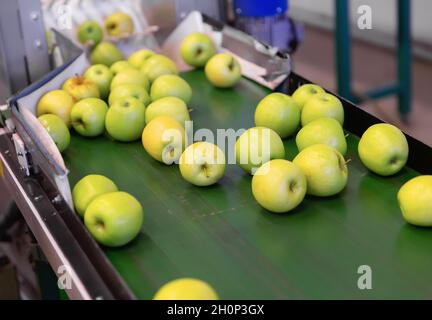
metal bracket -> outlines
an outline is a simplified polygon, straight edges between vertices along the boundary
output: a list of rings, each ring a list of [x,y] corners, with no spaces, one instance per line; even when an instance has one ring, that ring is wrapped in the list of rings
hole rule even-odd
[[[12,134],[12,140],[14,144],[17,157],[20,167],[20,168],[24,173],[27,176],[31,175],[30,174],[30,167],[29,154],[27,150],[23,141],[17,133]]]

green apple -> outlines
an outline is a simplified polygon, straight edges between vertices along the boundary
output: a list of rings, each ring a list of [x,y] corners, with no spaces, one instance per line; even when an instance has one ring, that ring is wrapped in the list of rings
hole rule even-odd
[[[343,155],[345,155],[347,151],[347,144],[344,132],[342,127],[338,121],[332,118],[319,118],[309,123],[301,129],[298,133],[296,137],[296,143],[299,150],[300,151],[312,145],[317,144],[326,144],[336,149]]]
[[[77,36],[80,43],[85,44],[89,44],[93,46],[98,44],[102,41],[103,37],[103,31],[102,29],[96,21],[86,21],[78,26],[77,32]]]
[[[85,71],[84,76],[87,79],[94,82],[98,86],[100,97],[104,100],[108,98],[109,93],[110,89],[110,85],[114,75],[113,74],[108,67],[102,64],[98,64],[90,67]]]
[[[112,138],[118,141],[127,142],[134,141],[140,138],[145,126],[145,108],[144,104],[134,97],[128,97],[115,100],[108,110],[105,120],[105,126],[107,131]]]
[[[280,213],[287,212],[297,207],[303,200],[305,196],[307,188],[307,181],[305,175],[299,167],[288,160],[280,159],[275,159],[263,164],[256,172],[252,179],[252,192],[254,197],[259,204],[266,209],[273,212]]]
[[[106,246],[115,247],[123,246],[133,240],[140,233],[143,222],[143,208],[136,198],[125,192],[113,192],[103,194],[95,198],[89,205],[84,214],[84,223],[87,228],[96,241]]]
[[[120,60],[112,64],[110,68],[110,71],[115,75],[121,71],[125,70],[126,69],[135,69],[128,61],[124,60]]]
[[[231,54],[225,53],[220,53],[215,55],[206,63],[205,68],[205,74],[207,78],[215,87],[224,88],[229,88],[235,86],[241,78],[241,69],[240,65],[236,59]]]
[[[140,69],[148,78],[152,82],[157,78],[162,75],[168,74],[172,74],[176,75],[179,73],[178,69],[176,65],[172,60],[165,56],[158,54],[156,54],[149,57],[144,63]]]
[[[128,14],[121,12],[117,12],[110,15],[106,18],[104,24],[106,30],[109,36],[116,37],[120,37],[127,36],[131,35],[134,31],[134,23],[132,19]]]
[[[263,127],[255,127],[247,130],[239,137],[235,144],[236,162],[239,166],[247,172],[253,175],[258,168],[264,163],[273,159],[283,159],[285,156],[285,151],[283,143],[279,135],[271,129]]]
[[[174,118],[165,116],[159,116],[148,123],[143,132],[142,137],[142,143],[144,148],[150,156],[160,162],[170,165],[178,161],[183,152],[185,144],[185,131],[183,126],[177,121]]]
[[[101,175],[92,174],[84,177],[76,183],[72,191],[72,196],[75,209],[78,214],[82,217],[84,217],[84,214],[89,204],[97,197],[103,194],[118,191],[118,189],[116,185],[113,181],[106,177]]]
[[[297,90],[293,93],[292,97],[297,103],[301,111],[308,100],[313,96],[319,93],[325,93],[324,89],[317,85],[311,84],[305,84],[296,89]]]
[[[343,106],[340,100],[336,97],[330,94],[326,93],[319,93],[312,96],[304,106],[301,113],[301,121],[302,127],[314,120],[324,117],[334,118],[336,120],[343,126],[344,120],[344,111]]]
[[[43,125],[46,130],[58,148],[61,153],[66,150],[70,143],[70,134],[69,130],[63,120],[58,116],[54,114],[45,114],[37,118],[42,125]]]
[[[400,171],[405,165],[408,159],[409,147],[405,135],[395,126],[388,124],[381,123],[372,126],[367,129],[362,136],[358,145],[358,150],[359,156],[363,164],[370,170],[382,176],[390,176]]]
[[[417,226],[428,227],[432,227],[432,175],[425,175],[423,176],[419,176],[412,179],[405,183],[398,192],[397,197],[402,214],[405,220],[409,223]]]
[[[92,50],[90,58],[92,64],[103,64],[109,67],[116,62],[124,59],[123,54],[117,47],[117,46],[109,42],[101,42]]]
[[[180,54],[184,61],[189,65],[195,67],[204,67],[207,62],[211,57],[215,55],[217,51],[214,43],[211,38],[207,35],[203,33],[196,32],[188,35],[184,39],[180,45]]]
[[[96,83],[84,77],[79,76],[75,76],[70,78],[63,83],[62,89],[69,93],[71,95],[78,101],[82,99],[89,98],[100,98],[100,94],[98,86]]]
[[[38,117],[45,114],[54,114],[60,117],[69,128],[71,124],[70,119],[70,113],[72,108],[76,101],[74,97],[64,90],[55,90],[48,92],[41,97],[37,104],[36,110],[36,114]]]
[[[108,100],[110,106],[117,100],[121,98],[132,97],[137,99],[146,106],[150,103],[151,100],[147,91],[143,86],[136,84],[122,84],[114,87],[111,92]]]
[[[184,101],[178,98],[174,97],[165,97],[153,102],[147,107],[145,115],[146,123],[148,123],[155,118],[159,116],[168,116],[173,118],[178,121],[181,125],[185,126],[185,121],[189,121],[190,117],[189,112],[187,106]]]
[[[271,93],[260,101],[255,111],[255,125],[272,129],[282,138],[286,138],[293,134],[298,129],[300,122],[300,111],[298,106],[294,99],[287,95],[280,93]]]
[[[88,137],[93,137],[101,135],[105,129],[105,118],[108,108],[107,104],[103,100],[96,98],[87,98],[82,100],[81,100],[74,105],[71,112],[71,117],[72,125],[77,132],[82,135]]]
[[[152,84],[150,92],[150,96],[153,101],[166,97],[176,97],[181,99],[187,104],[189,103],[192,97],[192,90],[189,84],[185,80],[180,77],[176,75],[162,75],[155,80]]]
[[[305,174],[307,179],[307,193],[316,196],[325,197],[335,195],[342,191],[347,184],[348,178],[348,169],[344,157],[334,148],[324,144],[315,144],[304,149],[294,158],[293,163],[300,167]]]
[[[156,54],[151,50],[145,49],[141,49],[132,54],[129,58],[128,61],[129,64],[138,69],[141,68],[144,63],[147,59]]]
[[[224,175],[226,166],[225,155],[223,151],[219,147],[214,144],[206,142],[198,142],[187,147],[180,158],[179,167],[182,177],[187,181],[197,186],[208,186],[217,183]]]
[[[180,278],[169,282],[161,287],[155,295],[153,300],[219,300],[218,295],[210,285],[203,281],[197,279],[189,278]]]
[[[148,92],[150,88],[150,84],[148,79],[143,73],[138,70],[134,69],[125,69],[116,74],[113,79],[111,83],[111,90],[117,86],[125,84],[136,84],[141,86],[146,89],[147,93]]]

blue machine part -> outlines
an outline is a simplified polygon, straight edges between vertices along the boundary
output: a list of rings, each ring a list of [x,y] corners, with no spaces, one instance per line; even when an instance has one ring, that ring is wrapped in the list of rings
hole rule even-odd
[[[266,17],[279,15],[284,14],[288,11],[288,0],[265,0],[267,1],[259,0],[234,0],[234,6],[237,17]]]
[[[236,19],[235,23],[237,27],[261,41],[267,44],[277,47],[282,51],[292,53],[296,50],[303,37],[303,27],[288,17],[288,0],[269,0],[265,1],[251,0],[234,0],[234,6],[236,14]]]

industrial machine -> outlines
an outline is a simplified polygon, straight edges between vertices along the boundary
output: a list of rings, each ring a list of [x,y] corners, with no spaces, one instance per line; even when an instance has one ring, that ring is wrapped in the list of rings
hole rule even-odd
[[[209,281],[223,299],[364,298],[424,298],[429,296],[432,261],[429,254],[432,238],[421,230],[407,226],[397,214],[399,209],[394,197],[401,184],[417,174],[432,174],[432,149],[407,135],[411,155],[406,168],[392,178],[382,179],[367,171],[360,162],[356,150],[360,135],[371,125],[382,121],[363,111],[349,101],[341,98],[345,111],[350,179],[343,198],[318,199],[309,197],[298,211],[287,215],[270,214],[256,204],[250,192],[250,177],[235,166],[228,166],[226,176],[219,186],[212,188],[196,188],[182,181],[177,168],[156,163],[144,152],[140,143],[115,143],[104,136],[89,140],[73,134],[70,147],[62,156],[35,120],[34,107],[42,92],[59,86],[67,77],[83,71],[88,64],[85,51],[80,50],[61,30],[56,30],[55,45],[63,63],[9,99],[0,110],[0,175],[18,209],[0,212],[4,226],[10,227],[22,214],[41,260],[45,260],[52,270],[51,277],[42,277],[46,272],[38,271],[43,296],[53,297],[61,291],[73,299],[151,299],[158,288],[168,281],[178,277],[195,277]],[[177,26],[160,45],[160,49],[176,61],[176,47],[184,35],[195,30],[204,30],[216,35],[219,47],[236,55],[242,64],[244,79],[232,90],[215,89],[206,80],[202,70],[183,69],[183,76],[193,88],[192,115],[195,127],[215,131],[219,128],[247,128],[253,126],[253,112],[258,101],[274,90],[292,94],[295,89],[309,81],[292,71],[289,55],[211,17],[195,11],[179,18]],[[144,228],[136,239],[125,247],[111,248],[100,246],[94,241],[73,209],[70,187],[90,172],[107,175],[140,200],[144,208]],[[357,288],[358,268],[368,264],[380,278],[374,291],[364,291]],[[292,138],[284,141],[288,159],[292,159],[298,150]],[[0,237],[11,231],[0,226]],[[148,21],[143,30],[154,24]],[[30,252],[34,263],[36,253]]]

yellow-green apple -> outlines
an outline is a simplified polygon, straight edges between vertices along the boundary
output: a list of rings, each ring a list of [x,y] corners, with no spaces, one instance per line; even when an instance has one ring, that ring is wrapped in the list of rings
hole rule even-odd
[[[140,85],[131,83],[129,84],[123,84],[115,86],[111,91],[108,101],[109,101],[109,106],[113,104],[115,100],[117,100],[121,98],[132,97],[136,98],[146,106],[150,103],[151,100],[149,95],[144,87]]]
[[[189,65],[195,67],[203,67],[212,56],[216,54],[216,47],[212,39],[207,35],[203,33],[195,32],[190,34],[184,38],[180,45],[180,54],[184,61]]]
[[[84,22],[78,26],[77,32],[77,36],[80,43],[85,44],[89,44],[93,46],[96,45],[102,41],[103,37],[103,31],[102,29],[96,21],[86,21]]]
[[[189,112],[187,106],[184,101],[176,97],[165,97],[153,102],[147,107],[145,115],[146,123],[148,123],[155,118],[161,116],[168,116],[173,118],[179,122],[183,126],[185,126],[185,121],[189,121],[190,117]]]
[[[112,138],[118,141],[127,142],[134,141],[140,138],[145,126],[145,108],[144,104],[134,97],[128,97],[115,100],[108,110],[105,120],[105,126],[107,131]]]
[[[296,143],[299,150],[300,151],[312,145],[317,144],[326,144],[336,149],[343,155],[345,155],[347,151],[347,144],[344,132],[342,127],[338,121],[332,118],[319,118],[309,123],[301,129],[298,133],[296,137]]]
[[[129,58],[128,61],[129,64],[136,68],[141,68],[144,63],[147,59],[155,54],[152,50],[146,49],[141,49],[132,54]]]
[[[252,179],[252,192],[254,197],[259,204],[266,209],[273,212],[280,213],[287,212],[297,207],[303,200],[305,196],[307,188],[307,181],[305,175],[299,167],[290,161],[283,159],[275,159],[263,164],[256,172]]]
[[[168,74],[172,74],[176,75],[179,73],[178,69],[176,65],[172,60],[165,56],[158,54],[156,54],[149,57],[144,63],[140,69],[148,78],[152,82],[157,78],[162,75]]]
[[[301,121],[302,127],[314,120],[324,117],[334,118],[336,120],[343,126],[344,120],[344,111],[343,106],[340,100],[336,97],[330,94],[326,93],[319,93],[312,96],[307,102],[304,106],[301,113]]]
[[[111,83],[111,89],[115,88],[117,86],[125,84],[136,84],[141,86],[146,89],[147,93],[148,92],[150,88],[150,84],[148,78],[143,73],[138,70],[134,69],[126,69],[117,73],[114,77]]]
[[[293,163],[297,165],[303,171],[306,176],[307,182],[307,193],[316,196],[325,197],[335,195],[342,191],[346,186],[348,179],[348,169],[344,158],[339,151],[334,148],[324,144],[315,144],[304,149],[294,158]]]
[[[108,178],[104,176],[95,174],[91,174],[84,177],[76,183],[72,191],[72,196],[75,209],[78,214],[82,217],[84,217],[84,214],[89,204],[97,197],[103,194],[118,191],[116,184]]]
[[[62,89],[69,93],[71,95],[78,101],[82,99],[94,97],[95,98],[100,98],[100,93],[98,87],[96,83],[84,77],[80,76],[75,76],[70,78],[63,83]]]
[[[54,114],[45,114],[37,118],[39,121],[41,123],[48,133],[56,145],[60,152],[66,150],[70,143],[70,134],[69,130],[64,122],[61,118]]]
[[[87,79],[94,82],[98,86],[100,97],[104,100],[108,98],[109,93],[110,89],[110,85],[114,75],[113,74],[108,67],[102,64],[98,64],[90,67],[85,71],[84,76]]]
[[[279,135],[271,129],[263,127],[254,127],[249,129],[240,136],[236,142],[235,146],[236,160],[237,164],[247,172],[253,175],[257,169],[263,164],[273,159],[283,159],[285,156],[285,151],[283,143]]]
[[[287,95],[280,93],[271,93],[262,99],[259,103],[255,111],[255,125],[257,126],[270,128],[276,132],[282,138],[286,138],[293,134],[298,129],[300,122],[300,110],[294,99]]]
[[[128,61],[124,60],[120,60],[112,64],[110,68],[110,71],[115,75],[121,71],[125,70],[126,69],[135,69]]]
[[[405,135],[395,126],[388,124],[380,123],[382,124],[375,124],[367,129],[362,136],[358,145],[358,150],[359,156],[363,164],[370,170],[380,175],[385,176],[393,175],[401,170],[405,165],[407,161],[409,153],[409,147]]]
[[[43,95],[38,102],[36,109],[37,117],[46,114],[54,114],[60,117],[69,128],[71,124],[70,121],[70,114],[72,107],[76,101],[74,97],[64,90],[53,90]]]
[[[71,119],[72,125],[77,132],[82,135],[88,137],[93,137],[101,135],[105,129],[105,118],[108,108],[107,104],[103,100],[96,98],[88,98],[78,101],[73,107],[71,113]]]
[[[175,280],[174,280],[167,283],[160,288],[154,296],[153,300],[219,300],[217,293],[214,290],[209,284],[203,281],[197,279],[189,278],[180,278]]]
[[[116,62],[124,59],[123,54],[117,47],[117,46],[112,43],[108,42],[101,42],[92,50],[90,58],[92,64],[103,64],[109,67]]]
[[[150,96],[153,101],[166,97],[176,97],[181,99],[187,104],[189,103],[192,97],[192,90],[189,84],[185,80],[180,77],[176,75],[162,75],[155,80],[152,84],[150,92]]]
[[[404,218],[408,223],[418,226],[427,227],[432,227],[432,175],[424,175],[422,176],[418,176],[405,183],[400,189],[397,195],[398,202]]]
[[[308,100],[313,96],[319,93],[325,93],[324,89],[317,85],[311,84],[305,84],[296,89],[297,90],[293,93],[292,97],[297,103],[301,111]]]
[[[197,186],[208,186],[216,183],[224,176],[226,164],[224,152],[219,147],[214,144],[206,142],[196,142],[185,149],[185,150],[180,158],[179,167],[182,177],[187,181]]]
[[[133,240],[140,232],[143,222],[143,208],[136,198],[125,192],[113,192],[106,193],[95,198],[90,204],[86,210],[84,216],[84,222],[91,235],[100,243],[106,246],[115,247],[123,246]]]
[[[143,132],[142,137],[142,143],[144,148],[150,156],[160,162],[162,162],[168,165],[178,161],[184,149],[185,143],[185,131],[182,125],[172,117],[163,116],[159,116],[148,123]]]
[[[235,86],[241,78],[241,69],[240,65],[236,59],[231,54],[225,53],[220,53],[215,55],[206,63],[205,68],[205,74],[207,78],[215,87],[224,88],[229,88]]]
[[[106,18],[104,24],[106,30],[109,36],[115,37],[119,37],[131,35],[134,31],[134,23],[130,15],[123,12],[117,12],[110,15]]]

